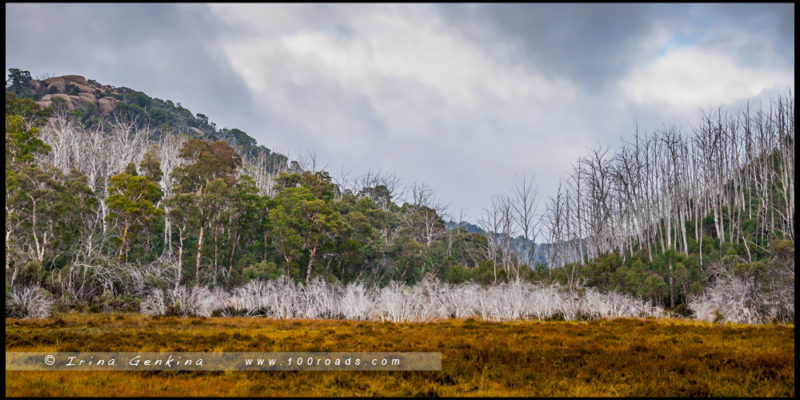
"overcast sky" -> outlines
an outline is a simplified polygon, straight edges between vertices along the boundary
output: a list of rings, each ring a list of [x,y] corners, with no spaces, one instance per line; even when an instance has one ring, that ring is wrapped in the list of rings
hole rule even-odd
[[[130,87],[154,97],[179,102],[194,113],[204,113],[220,127],[240,128],[264,145],[294,159],[313,151],[335,178],[348,171],[351,177],[372,170],[392,172],[405,183],[426,182],[456,216],[462,209],[473,223],[494,194],[509,192],[517,175],[535,175],[542,204],[578,157],[597,145],[616,149],[622,139],[632,136],[636,120],[644,133],[666,126],[688,127],[699,118],[701,110],[719,106],[732,107],[750,99],[794,91],[794,4],[632,4],[594,5],[512,4],[311,5],[293,4],[6,4],[6,66],[29,70],[34,77],[78,74],[105,84]]]

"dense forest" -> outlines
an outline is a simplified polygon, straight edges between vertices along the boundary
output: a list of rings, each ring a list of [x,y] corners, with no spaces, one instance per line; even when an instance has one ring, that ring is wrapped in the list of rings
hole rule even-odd
[[[43,316],[55,310],[130,310],[153,314],[258,315],[285,317],[418,320],[476,315],[489,319],[606,317],[622,315],[657,316],[664,306],[670,313],[714,320],[753,322],[794,320],[794,99],[790,95],[738,110],[708,112],[689,135],[670,128],[645,136],[636,132],[613,156],[598,148],[576,162],[572,172],[540,208],[534,179],[522,177],[507,194],[494,197],[476,229],[449,214],[426,184],[405,184],[389,173],[368,173],[346,182],[337,182],[311,160],[293,161],[260,145],[240,129],[219,129],[204,115],[130,89],[105,86],[74,76],[36,80],[26,71],[11,68],[6,87],[6,312],[17,316]]]

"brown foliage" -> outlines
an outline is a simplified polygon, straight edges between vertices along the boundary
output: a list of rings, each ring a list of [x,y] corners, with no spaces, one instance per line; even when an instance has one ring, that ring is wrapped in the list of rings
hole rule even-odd
[[[331,320],[277,320],[261,318],[195,318],[147,317],[136,314],[64,314],[44,320],[6,320],[6,351],[442,351],[442,370],[433,372],[323,371],[269,372],[200,372],[6,371],[6,391],[9,396],[190,396],[205,395],[228,396],[412,396],[416,395],[557,396],[794,396],[794,325],[714,325],[698,322],[626,319],[568,322],[561,321],[496,323],[472,319],[422,323],[390,323]]]

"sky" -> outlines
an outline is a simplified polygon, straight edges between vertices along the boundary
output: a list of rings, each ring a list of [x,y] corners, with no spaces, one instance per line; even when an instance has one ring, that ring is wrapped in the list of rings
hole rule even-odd
[[[76,73],[104,84],[129,87],[207,115],[218,127],[239,128],[269,148],[299,160],[316,156],[317,169],[324,168],[338,181],[371,172],[393,173],[403,184],[426,183],[439,203],[447,205],[451,216],[476,222],[495,194],[510,194],[516,180],[532,176],[538,186],[539,212],[576,160],[596,146],[614,150],[633,135],[637,123],[642,134],[673,126],[687,133],[705,110],[736,107],[748,101],[764,101],[779,94],[794,93],[794,4],[185,4],[6,4],[6,66],[30,71],[35,79]]]

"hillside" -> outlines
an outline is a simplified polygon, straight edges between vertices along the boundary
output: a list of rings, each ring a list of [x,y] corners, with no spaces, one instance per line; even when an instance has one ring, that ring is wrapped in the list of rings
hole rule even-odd
[[[36,80],[27,72],[12,69],[7,87],[7,200],[10,204],[6,278],[18,299],[46,292],[53,294],[59,309],[108,307],[130,309],[166,289],[203,286],[233,289],[254,280],[288,279],[312,285],[316,279],[349,283],[357,281],[370,288],[395,283],[414,285],[429,277],[451,283],[470,281],[484,284],[506,282],[513,276],[510,264],[495,272],[486,259],[486,238],[476,233],[446,231],[444,219],[427,194],[416,201],[404,202],[379,179],[348,190],[335,185],[327,171],[310,172],[261,146],[240,130],[218,129],[204,114],[195,114],[169,100],[155,99],[133,89],[112,87],[75,75]],[[60,219],[61,211],[71,209],[70,219]],[[25,195],[40,184],[35,197]],[[17,311],[29,316],[30,308]],[[29,218],[36,212],[36,224]]]
[[[117,119],[124,121],[132,121],[140,128],[148,128],[152,130],[151,140],[157,140],[167,133],[179,132],[195,138],[211,141],[224,140],[236,148],[240,155],[247,159],[254,159],[260,156],[266,157],[269,165],[275,166],[272,174],[285,167],[288,161],[287,157],[279,153],[274,153],[267,147],[257,144],[256,140],[240,129],[232,128],[219,128],[202,113],[195,114],[174,101],[153,98],[142,92],[125,87],[113,87],[79,75],[67,75],[39,80],[32,78],[29,72],[13,68],[10,71],[10,83],[6,89],[19,97],[32,99],[42,107],[62,107],[75,117],[88,128]]]
[[[266,157],[266,165],[272,166],[270,173],[275,174],[287,168],[288,158],[279,153],[273,153],[265,145],[257,145],[255,139],[238,129],[217,129],[216,125],[205,115],[201,113],[193,114],[187,109],[172,101],[153,98],[142,92],[125,87],[117,87],[106,85],[80,75],[67,75],[39,80],[31,78],[30,72],[11,68],[11,83],[6,89],[23,98],[30,98],[43,107],[62,107],[88,127],[119,118],[124,121],[133,121],[141,128],[148,127],[154,131],[151,140],[156,141],[167,132],[181,132],[191,137],[210,141],[223,140],[231,144],[244,159],[252,160],[261,155]],[[535,249],[528,263],[531,267],[538,264],[547,265],[546,252],[550,245],[546,243],[534,243],[529,241],[529,246]],[[525,240],[521,235],[511,239],[511,247],[518,257],[523,258],[523,248]],[[481,228],[465,221],[462,226],[466,228],[468,233],[486,234]],[[456,226],[452,223],[448,223],[448,230]]]
[[[527,264],[532,268],[538,265],[548,266],[546,255],[552,245],[551,243],[536,243],[529,240],[528,243],[529,248],[533,248],[534,250]],[[451,221],[447,223],[447,229],[456,229],[463,228],[468,233],[475,233],[486,236],[486,232],[480,227],[469,222],[464,221],[459,224]],[[524,250],[525,238],[522,236],[516,236],[511,239],[511,247],[518,258],[523,259],[524,257]]]

